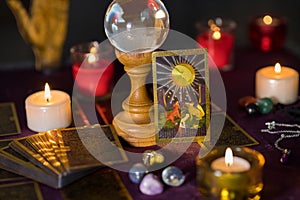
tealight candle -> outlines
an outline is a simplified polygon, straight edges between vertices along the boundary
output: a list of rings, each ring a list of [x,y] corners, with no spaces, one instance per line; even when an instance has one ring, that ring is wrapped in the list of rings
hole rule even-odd
[[[250,169],[250,163],[246,160],[240,157],[235,156],[234,157],[231,148],[227,148],[225,153],[225,157],[221,157],[213,161],[211,165],[212,169],[217,170],[219,170],[225,172],[242,172],[246,171]]]
[[[272,99],[273,103],[290,104],[294,103],[298,99],[299,75],[297,71],[291,68],[282,66],[278,63],[274,66],[268,66],[258,70],[256,73],[256,98],[262,98],[267,97]]]
[[[257,151],[244,147],[234,147],[231,149],[227,149],[224,157],[225,147],[217,147],[208,153],[205,157],[201,158],[197,157],[196,161],[197,173],[197,185],[201,194],[208,199],[259,199],[259,194],[263,188],[262,175],[262,168],[264,164],[264,157]]]
[[[62,91],[56,90],[50,90],[49,84],[45,83],[45,90],[37,92],[27,97],[25,101],[27,122],[28,128],[34,131],[38,132],[42,132],[58,128],[63,128],[68,127],[71,123],[72,119],[71,112],[71,103],[70,98],[68,94]]]

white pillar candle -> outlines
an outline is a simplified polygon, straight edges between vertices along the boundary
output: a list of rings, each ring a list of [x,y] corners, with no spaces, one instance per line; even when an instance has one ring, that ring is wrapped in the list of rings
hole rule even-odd
[[[275,66],[270,66],[260,69],[256,73],[256,98],[262,98],[266,97],[271,98],[274,103],[289,104],[293,103],[297,100],[298,96],[299,79],[299,75],[297,71],[291,68],[287,67],[280,66],[277,62]]]
[[[45,90],[37,92],[27,97],[25,101],[26,112],[27,122],[28,128],[34,131],[38,132],[42,132],[58,128],[63,128],[68,127],[71,123],[72,119],[71,112],[71,103],[70,98],[68,94],[62,91],[56,90],[50,90],[49,86],[45,85]]]
[[[225,153],[225,157],[222,157],[218,158],[211,163],[211,167],[213,170],[217,170],[228,173],[232,172],[233,173],[238,173],[243,172],[249,170],[251,166],[249,162],[245,159],[240,157],[234,156],[233,155],[231,148],[227,148]]]

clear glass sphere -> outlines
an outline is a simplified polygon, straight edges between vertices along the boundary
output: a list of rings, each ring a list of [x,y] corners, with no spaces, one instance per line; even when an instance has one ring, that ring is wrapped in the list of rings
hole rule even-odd
[[[169,15],[163,3],[159,0],[114,0],[109,6],[105,15],[104,26],[106,34],[112,45],[121,51],[126,53],[131,52],[136,52],[141,53],[150,52],[160,47],[166,38],[169,30]]]

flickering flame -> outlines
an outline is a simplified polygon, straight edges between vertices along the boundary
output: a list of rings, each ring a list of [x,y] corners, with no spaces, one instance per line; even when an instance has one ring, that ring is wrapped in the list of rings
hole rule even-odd
[[[90,48],[90,53],[97,53],[97,48],[93,46],[93,47]]]
[[[280,63],[276,63],[274,69],[275,73],[280,73],[281,71],[281,67]]]
[[[230,147],[228,147],[225,152],[225,163],[227,166],[231,166],[233,163],[233,153]]]
[[[91,64],[95,62],[96,60],[96,56],[92,54],[91,53],[88,57],[88,63]]]
[[[272,18],[270,15],[265,15],[263,18],[263,22],[267,25],[273,24],[272,23],[273,19]]]
[[[210,29],[213,33],[212,34],[212,38],[215,40],[219,40],[221,38],[221,34],[220,30],[221,30],[219,26],[216,25],[212,19],[208,21],[208,26],[209,24]],[[220,18],[219,20],[221,20]],[[221,23],[220,21],[219,23]]]
[[[90,48],[90,54],[88,54],[88,63],[91,64],[95,62],[96,60],[96,56],[95,55],[97,52],[97,47],[94,46]]]
[[[51,95],[50,88],[48,83],[45,84],[44,94],[44,98],[45,98],[48,103],[51,97]]]
[[[219,40],[221,37],[221,32],[219,31],[214,31],[212,35],[212,38],[215,40]]]

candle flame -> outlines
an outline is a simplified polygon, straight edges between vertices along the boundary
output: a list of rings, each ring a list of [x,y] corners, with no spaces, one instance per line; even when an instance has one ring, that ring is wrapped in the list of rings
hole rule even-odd
[[[215,40],[219,40],[221,37],[221,32],[219,31],[214,31],[212,35],[212,38]]]
[[[221,32],[220,32],[221,30],[219,26],[215,24],[213,20],[212,19],[208,21],[208,26],[209,24],[210,29],[213,33],[212,34],[212,38],[215,40],[219,40],[221,37]],[[218,21],[222,20],[218,18]],[[220,24],[223,22],[219,22]]]
[[[90,49],[90,54],[88,54],[88,63],[91,64],[95,62],[96,60],[96,56],[95,55],[97,52],[98,51],[96,46],[92,46]]]
[[[233,153],[230,147],[228,147],[225,152],[225,163],[227,166],[231,166],[233,163]]]
[[[96,56],[92,54],[91,53],[88,57],[88,63],[91,64],[95,62],[96,60]]]
[[[281,71],[281,67],[280,63],[276,63],[274,69],[275,73],[280,73]]]
[[[97,53],[97,47],[94,46],[90,48],[90,53]]]
[[[47,83],[46,82],[44,92],[44,96],[47,102],[49,102],[50,98],[51,98],[51,94],[49,84]]]
[[[273,24],[272,23],[273,19],[272,18],[270,15],[265,15],[263,18],[263,22],[267,25]]]

